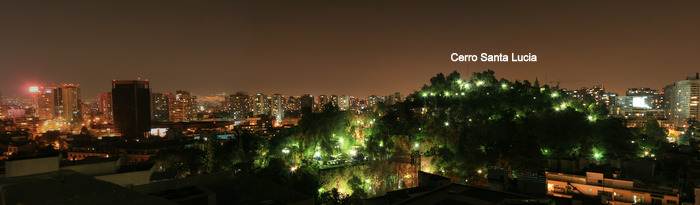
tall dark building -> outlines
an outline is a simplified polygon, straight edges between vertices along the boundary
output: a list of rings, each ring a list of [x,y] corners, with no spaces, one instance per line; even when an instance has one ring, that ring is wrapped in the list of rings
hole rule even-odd
[[[307,109],[309,109],[309,111],[313,111],[314,107],[315,107],[313,95],[307,94],[306,94],[300,97],[300,106],[302,110]]]
[[[150,86],[148,81],[133,80],[135,81],[112,81],[112,96],[114,125],[117,131],[121,133],[123,138],[132,139],[143,136],[149,131],[151,126],[150,97]]]

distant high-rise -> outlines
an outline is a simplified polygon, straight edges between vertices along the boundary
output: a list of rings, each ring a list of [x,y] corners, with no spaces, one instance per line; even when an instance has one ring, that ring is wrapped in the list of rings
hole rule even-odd
[[[300,104],[301,110],[307,109],[310,111],[314,111],[315,104],[313,95],[307,94],[303,95],[299,98]]]
[[[269,110],[268,108],[269,104],[267,98],[268,97],[264,94],[259,93],[254,96],[253,97],[252,103],[253,107],[253,115],[256,116],[261,115],[265,115],[269,114]]]
[[[53,88],[49,87],[34,86],[30,87],[31,99],[32,108],[34,109],[33,115],[38,118],[46,120],[47,119],[54,119],[54,99]]]
[[[400,93],[398,92],[396,92],[396,93],[388,95],[386,98],[386,104],[391,105],[398,103],[403,101]]]
[[[169,99],[168,94],[158,93],[152,93],[151,98],[151,118],[153,122],[168,122],[169,120]]]
[[[324,109],[325,107],[330,101],[328,97],[329,96],[323,95],[319,95],[318,98],[318,105],[316,109],[317,110],[319,111]]]
[[[344,111],[349,109],[350,105],[350,97],[345,95],[343,95],[338,98],[338,105],[339,109]]]
[[[587,88],[585,87],[578,90],[571,90],[566,92],[570,97],[575,99],[582,100],[590,99],[594,100],[596,104],[600,105],[609,106],[615,104],[614,100],[617,95],[616,93],[606,93],[603,85],[596,85],[591,88]]]
[[[106,92],[108,93],[103,93],[98,96],[99,103],[98,108],[99,106],[99,112],[102,113],[102,120],[105,122],[113,122],[113,112],[112,93],[110,92]]]
[[[372,95],[367,98],[367,105],[370,107],[374,107],[379,104],[382,103],[383,103],[383,99],[381,97],[374,95]]]
[[[148,81],[134,80],[132,81],[112,81],[112,92],[113,114],[115,128],[121,133],[123,138],[132,139],[144,136],[151,129],[150,106],[150,85]]]
[[[284,110],[297,111],[298,111],[301,109],[301,105],[300,98],[299,96],[290,96],[285,100]]]
[[[81,91],[79,85],[69,84],[61,84],[53,87],[54,116],[62,119],[68,122],[74,123],[82,121],[82,112]]]
[[[271,115],[274,116],[277,123],[282,123],[282,119],[284,116],[284,111],[283,107],[284,101],[284,97],[280,94],[274,94],[271,101]]]
[[[192,95],[188,92],[179,90],[180,91],[176,91],[176,94],[170,95],[168,101],[169,118],[171,122],[183,122],[196,121],[197,116],[196,105],[196,96]]]
[[[247,117],[251,111],[250,106],[250,97],[247,93],[243,92],[237,92],[236,94],[228,96],[225,101],[226,106],[226,110],[230,112],[234,120],[241,120]]]
[[[333,106],[337,107],[339,103],[338,102],[338,96],[336,95],[330,95],[329,97],[329,101],[332,105]]]
[[[700,116],[700,95],[700,75],[697,73],[689,75],[685,80],[678,81],[671,85],[666,87],[664,91],[667,111],[672,121],[678,126],[684,126],[688,120],[698,120],[698,116]]]

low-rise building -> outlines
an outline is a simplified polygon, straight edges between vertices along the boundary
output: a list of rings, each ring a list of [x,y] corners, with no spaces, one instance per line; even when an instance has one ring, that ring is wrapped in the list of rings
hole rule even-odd
[[[586,176],[551,172],[546,172],[547,194],[552,196],[565,198],[582,197],[600,198],[602,204],[657,204],[672,205],[679,204],[679,194],[677,190],[652,189],[652,188],[636,186],[635,181],[612,178],[606,178],[603,173],[586,172]]]

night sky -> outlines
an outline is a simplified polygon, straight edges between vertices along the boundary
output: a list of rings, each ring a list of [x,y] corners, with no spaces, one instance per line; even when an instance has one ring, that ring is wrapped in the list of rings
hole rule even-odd
[[[34,84],[69,83],[81,84],[84,97],[95,98],[98,93],[109,91],[112,79],[148,78],[154,92],[173,92],[180,88],[201,95],[225,92],[246,91],[250,93],[297,95],[306,94],[343,94],[363,97],[373,94],[384,95],[398,91],[405,94],[417,90],[439,72],[447,73],[456,70],[466,77],[469,73],[492,69],[497,76],[511,80],[538,79],[541,83],[561,81],[561,87],[572,88],[602,84],[610,91],[621,93],[628,87],[648,87],[659,89],[700,70],[700,2],[634,1],[597,2],[543,1],[500,1],[496,3],[479,1],[427,1],[420,3],[401,1],[320,1],[315,3],[294,1],[209,2],[191,1],[0,1],[0,91],[4,96],[28,94],[27,87]],[[456,63],[449,60],[452,52],[467,54],[494,53],[537,54],[538,63]]]

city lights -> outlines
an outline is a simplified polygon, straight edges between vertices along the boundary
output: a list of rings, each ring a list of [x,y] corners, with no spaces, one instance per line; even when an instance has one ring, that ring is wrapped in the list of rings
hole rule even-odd
[[[334,1],[312,6],[294,3],[149,3],[146,9],[128,9],[128,18],[119,15],[123,8],[139,8],[144,4],[113,6],[112,3],[91,2],[90,5],[61,5],[61,9],[53,9],[54,4],[0,3],[9,23],[3,24],[12,35],[1,35],[0,43],[9,55],[2,64],[8,70],[0,82],[0,163],[3,167],[1,191],[7,202],[93,204],[113,203],[116,195],[120,204],[195,202],[204,204],[280,203],[279,204],[508,204],[509,203],[692,204],[700,177],[700,69],[694,66],[699,49],[693,28],[697,28],[698,8],[656,2],[596,2],[582,7],[570,6],[563,10],[546,3],[429,1],[420,4],[401,4],[397,10],[394,2],[353,3]],[[630,16],[652,16],[652,18],[629,18]]]

